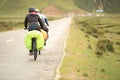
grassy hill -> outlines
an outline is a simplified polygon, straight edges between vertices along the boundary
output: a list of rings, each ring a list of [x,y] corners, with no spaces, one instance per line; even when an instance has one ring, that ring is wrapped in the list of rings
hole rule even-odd
[[[73,0],[43,0],[45,1],[41,0],[33,0],[35,1],[31,0],[11,0],[13,1],[7,0],[0,0],[0,11],[1,9],[0,14],[2,16],[7,16],[5,15],[10,16],[22,16],[26,14],[27,13],[27,9],[32,6],[39,9],[44,10],[46,11],[46,13],[52,12],[52,11],[57,10],[61,12],[66,11],[72,10],[76,10],[80,9],[73,3]],[[48,12],[45,10],[46,9],[50,12]],[[51,6],[53,7],[51,10]]]
[[[11,0],[13,1],[9,0],[0,0],[0,11],[1,9],[0,14],[2,16],[23,16],[27,13],[27,9],[31,6],[35,6],[33,7],[38,8],[44,11],[44,9],[46,14],[47,13],[52,12],[58,10],[56,11],[63,12],[70,12],[77,11],[81,10],[81,9],[89,12],[93,12],[94,9],[95,11],[100,4],[101,6],[101,2],[103,7],[104,7],[104,11],[108,13],[120,13],[119,4],[120,0],[33,0],[35,1],[31,0]],[[52,6],[52,8],[48,8],[50,7]],[[45,10],[46,8],[47,10]]]

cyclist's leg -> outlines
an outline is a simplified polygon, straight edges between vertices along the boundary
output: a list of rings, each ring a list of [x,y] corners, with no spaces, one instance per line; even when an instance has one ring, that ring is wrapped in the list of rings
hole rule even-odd
[[[46,26],[42,28],[47,34],[47,38],[49,38],[49,33],[48,35],[49,30]]]
[[[32,50],[29,50],[29,55],[33,55]]]
[[[42,29],[48,33],[49,31],[49,30],[46,26],[42,28]]]

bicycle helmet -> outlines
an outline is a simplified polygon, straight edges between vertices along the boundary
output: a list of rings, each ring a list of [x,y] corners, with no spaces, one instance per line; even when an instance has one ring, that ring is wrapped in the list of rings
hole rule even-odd
[[[34,12],[35,10],[35,8],[31,7],[29,8],[29,12]]]
[[[36,12],[39,12],[39,9],[35,9]]]

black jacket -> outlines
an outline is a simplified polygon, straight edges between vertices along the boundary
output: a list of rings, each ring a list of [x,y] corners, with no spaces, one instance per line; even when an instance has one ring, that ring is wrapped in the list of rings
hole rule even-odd
[[[42,28],[44,27],[44,24],[40,18],[36,13],[33,12],[33,13],[30,13],[26,15],[25,20],[24,20],[24,26],[26,28],[28,27],[28,24],[29,24],[29,26],[33,24],[37,26],[39,26],[39,24],[40,24],[41,27]],[[40,23],[38,24],[38,23]]]

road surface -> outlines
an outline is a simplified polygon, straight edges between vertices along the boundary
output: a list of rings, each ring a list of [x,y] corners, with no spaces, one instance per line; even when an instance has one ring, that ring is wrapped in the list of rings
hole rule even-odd
[[[56,69],[60,63],[60,61],[63,55],[64,42],[67,36],[68,36],[68,32],[71,21],[71,18],[65,18],[63,19],[52,21],[48,24],[50,24],[49,29],[49,39],[48,39],[46,47],[41,51],[41,55],[38,55],[37,61],[35,61],[33,60],[33,56],[29,56],[28,54],[28,50],[25,48],[24,41],[25,34],[28,32],[24,30],[14,30],[5,32],[1,32],[0,35],[0,80],[53,80],[55,76],[55,73]]]

